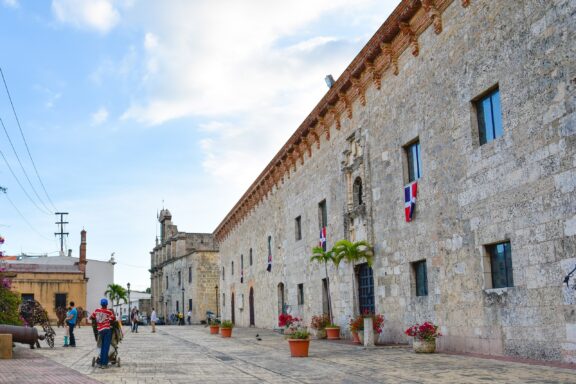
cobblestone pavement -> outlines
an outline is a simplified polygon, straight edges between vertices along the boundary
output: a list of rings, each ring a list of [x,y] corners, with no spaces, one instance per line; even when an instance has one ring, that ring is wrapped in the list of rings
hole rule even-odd
[[[257,329],[235,328],[231,340],[209,334],[209,329],[202,326],[157,326],[157,333],[151,333],[149,327],[141,327],[139,333],[127,333],[120,347],[121,366],[103,370],[91,366],[92,357],[97,354],[91,327],[83,327],[76,331],[78,347],[74,349],[58,347],[53,349],[45,348],[29,352],[21,359],[12,360],[22,367],[30,368],[39,364],[68,373],[76,381],[68,381],[63,373],[59,382],[91,383],[93,379],[105,383],[121,384],[152,383],[217,383],[221,384],[270,383],[468,383],[576,383],[576,369],[570,369],[440,353],[431,355],[415,354],[406,346],[391,346],[366,349],[345,343],[312,340],[309,358],[290,358],[287,342],[280,335],[268,330]],[[4,380],[7,367],[0,361],[0,377],[2,383],[21,383],[22,373],[12,376],[10,381]],[[54,383],[45,376],[36,376],[31,383]],[[85,379],[78,379],[78,373],[83,374]],[[255,334],[260,334],[261,342],[256,339]]]

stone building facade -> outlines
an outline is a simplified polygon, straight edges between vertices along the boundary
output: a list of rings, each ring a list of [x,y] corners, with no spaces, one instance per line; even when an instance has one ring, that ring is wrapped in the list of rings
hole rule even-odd
[[[218,278],[218,253],[214,243],[213,234],[179,232],[177,226],[173,224],[171,214],[166,208],[160,212],[159,218],[161,229],[161,236],[151,254],[151,305],[156,309],[158,316],[168,320],[170,315],[183,312],[185,316],[188,311],[192,310],[192,321],[197,323],[206,318],[206,311],[217,312]]]
[[[367,240],[374,245],[375,257],[373,267],[344,265],[328,270],[335,322],[345,327],[349,318],[365,307],[384,314],[385,323],[380,342],[409,342],[402,330],[417,322],[432,321],[441,326],[440,350],[458,351],[576,362],[576,331],[575,292],[562,284],[563,278],[576,264],[576,62],[575,1],[565,0],[537,1],[403,0],[214,231],[220,252],[221,314],[242,326],[276,327],[278,313],[288,310],[309,322],[312,316],[326,311],[325,268],[309,261],[312,247],[318,244],[319,232],[325,225],[328,249],[339,239]],[[405,187],[417,184],[416,206],[411,221],[406,220]]]

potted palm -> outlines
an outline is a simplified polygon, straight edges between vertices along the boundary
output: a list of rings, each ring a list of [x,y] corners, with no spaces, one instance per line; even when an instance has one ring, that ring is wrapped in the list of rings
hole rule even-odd
[[[405,334],[413,337],[413,348],[414,352],[419,353],[434,353],[436,348],[436,338],[442,336],[438,329],[438,326],[430,322],[426,322],[422,324],[416,324],[406,329]]]
[[[328,271],[327,266],[329,262],[334,264],[338,266],[335,259],[335,255],[333,250],[326,250],[322,247],[313,247],[312,252],[313,254],[309,260],[324,264],[325,274],[327,286],[328,312],[328,321],[330,324],[333,323],[333,319],[331,302],[330,287],[330,281],[328,275]]]
[[[232,333],[232,328],[233,330],[234,324],[229,320],[225,320],[221,322],[220,327],[220,333],[222,337],[227,338],[231,337]]]

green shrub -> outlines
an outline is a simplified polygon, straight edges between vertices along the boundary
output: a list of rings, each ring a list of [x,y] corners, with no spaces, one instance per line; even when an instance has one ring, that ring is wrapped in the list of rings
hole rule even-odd
[[[4,287],[0,287],[0,324],[17,325],[21,325],[22,322],[19,316],[18,308],[21,301],[19,294],[13,292],[9,289]]]

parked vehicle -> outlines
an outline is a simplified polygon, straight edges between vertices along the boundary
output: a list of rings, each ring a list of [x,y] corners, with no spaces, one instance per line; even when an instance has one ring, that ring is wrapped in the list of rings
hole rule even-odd
[[[121,317],[121,321],[122,325],[130,325],[130,320],[128,315],[122,315]]]

